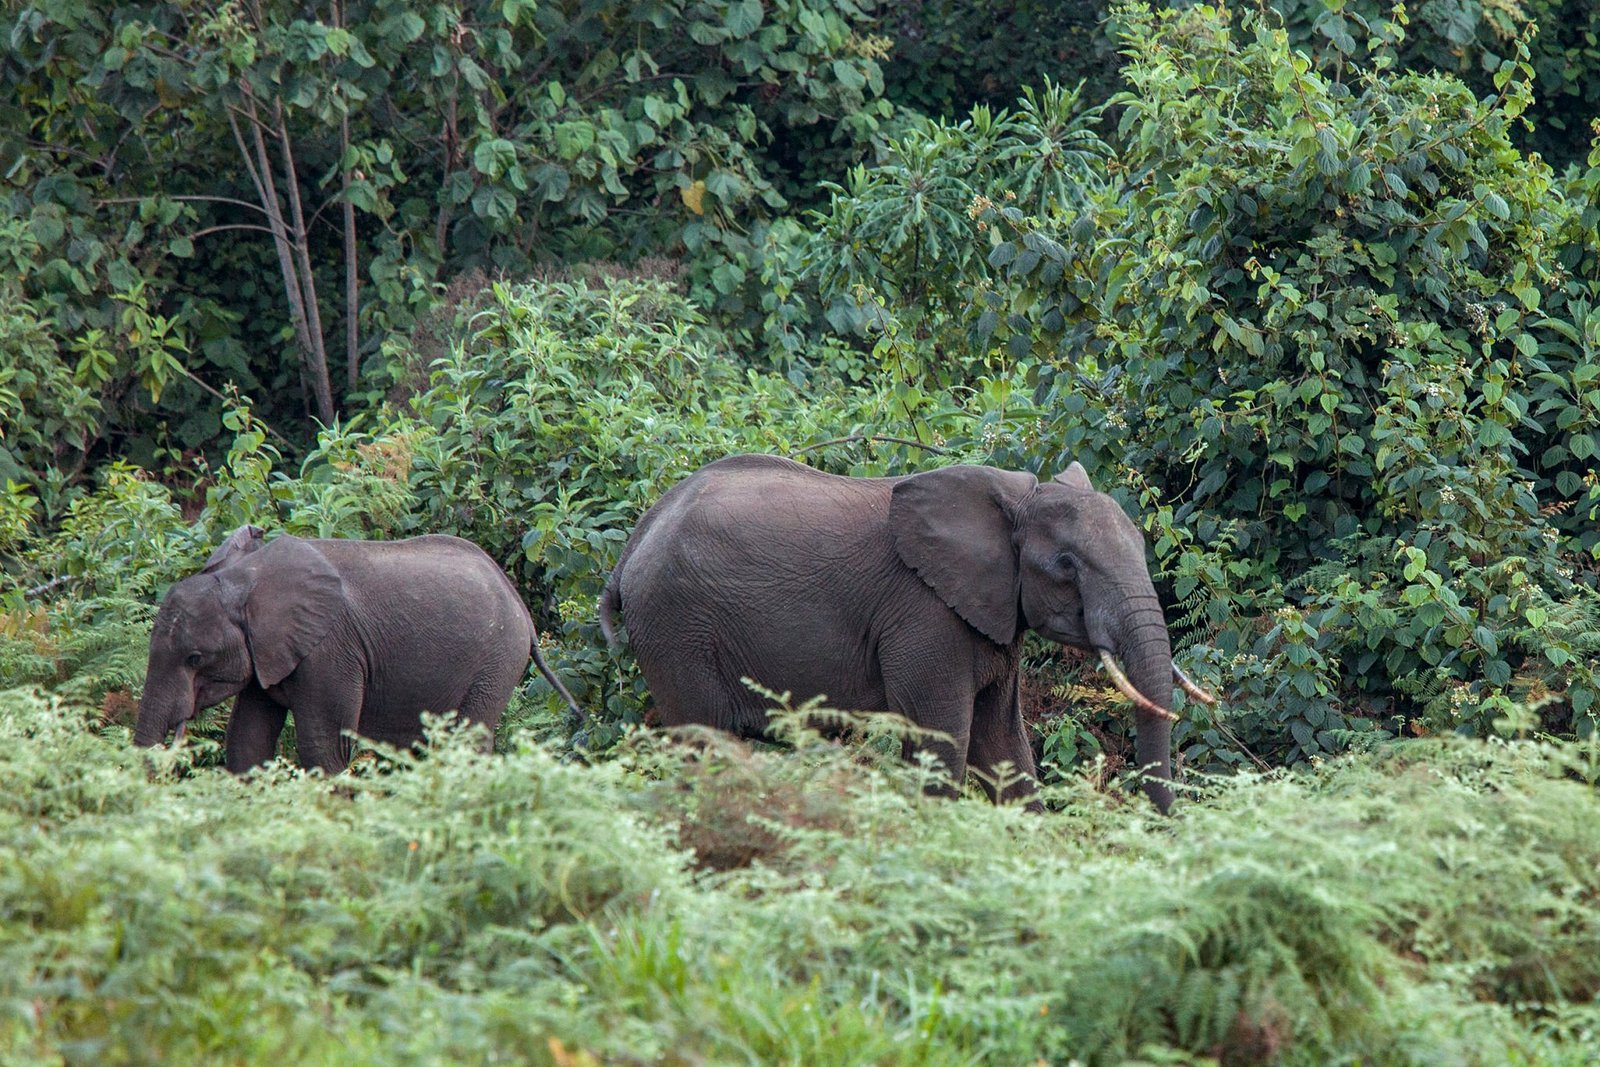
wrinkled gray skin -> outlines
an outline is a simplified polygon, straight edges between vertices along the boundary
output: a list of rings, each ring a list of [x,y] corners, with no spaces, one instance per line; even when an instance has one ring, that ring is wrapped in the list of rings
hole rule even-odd
[[[134,736],[138,746],[156,745],[206,707],[237,697],[226,731],[226,766],[241,773],[272,758],[288,711],[294,710],[298,757],[302,764],[332,773],[345,768],[351,752],[343,731],[404,747],[422,739],[421,712],[457,710],[461,718],[494,730],[528,663],[536,634],[528,611],[500,567],[476,546],[456,537],[432,535],[391,542],[304,539],[286,535],[265,543],[261,529],[249,525],[236,531],[198,573],[174,584],[165,597],[152,631],[147,674]],[[540,660],[548,679],[564,691]]]
[[[744,676],[798,700],[824,693],[835,708],[897,711],[919,726],[951,735],[954,744],[929,744],[959,783],[969,766],[989,778],[1002,761],[1030,777],[1007,796],[1031,794],[1035,766],[1018,699],[1020,645],[1026,629],[1071,647],[1108,651],[1121,660],[1133,685],[1160,708],[1171,708],[1174,678],[1168,630],[1148,571],[1143,536],[1114,500],[1094,490],[1080,464],[1045,484],[1030,474],[960,465],[901,478],[867,479],[828,475],[780,457],[749,455],[715,461],[672,488],[642,517],[606,586],[600,605],[602,628],[613,641],[619,609],[663,725],[706,724],[746,737],[760,736],[767,725],[765,703],[739,681]],[[1147,772],[1144,789],[1163,813],[1171,806],[1170,719],[1137,711],[1137,761]]]

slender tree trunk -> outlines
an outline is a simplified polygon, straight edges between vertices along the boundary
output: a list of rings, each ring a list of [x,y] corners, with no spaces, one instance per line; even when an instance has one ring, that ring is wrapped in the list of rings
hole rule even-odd
[[[320,320],[302,213],[299,209],[298,181],[286,127],[279,111],[275,133],[283,149],[283,161],[294,225],[285,218],[255,98],[247,83],[241,83],[245,104],[227,116],[243,159],[269,223],[289,305],[291,321],[301,353],[302,375],[310,383],[316,416],[325,423],[331,423],[335,415]],[[247,140],[239,125],[240,119],[250,126],[251,137]]]
[[[309,252],[309,236],[304,217],[291,141],[281,103],[274,101],[276,130],[283,161],[288,202],[290,207],[294,238],[293,250],[298,262],[298,271],[311,346],[307,353],[307,367],[317,404],[319,417],[325,425],[333,423],[335,415],[319,302],[317,298],[314,271]]]
[[[444,153],[443,178],[448,178],[457,167],[459,162],[458,95],[458,82],[453,78],[451,91],[445,112],[440,138]],[[450,203],[443,203],[436,219],[435,235],[437,263],[442,266],[447,257],[446,253],[450,223],[453,213]]]
[[[354,206],[350,198],[351,174],[348,164],[350,145],[348,101],[341,116],[340,136],[341,158],[341,187],[344,230],[346,379],[346,400],[355,393],[360,383],[359,357],[358,286],[358,261]],[[335,28],[344,28],[343,4],[335,0],[331,7]]]
[[[359,386],[359,380],[358,263],[354,204],[349,200],[350,177],[348,169],[343,176],[343,193],[346,319],[347,396],[354,394]],[[341,122],[341,143],[346,154],[349,148],[349,125],[347,115]]]
[[[238,118],[230,111],[229,120],[245,164],[266,215],[273,238],[291,312],[291,322],[302,351],[309,348],[305,318],[301,304],[300,287],[296,279],[287,230],[271,173],[270,160],[265,157],[254,100],[246,88],[245,99],[247,105],[240,113],[244,121],[250,124],[254,149],[247,142],[238,124]]]

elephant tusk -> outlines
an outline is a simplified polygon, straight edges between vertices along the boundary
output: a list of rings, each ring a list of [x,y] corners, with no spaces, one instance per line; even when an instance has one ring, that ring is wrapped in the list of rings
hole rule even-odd
[[[176,728],[173,748],[179,747],[183,742],[186,734],[187,724],[187,720],[182,720]]]
[[[1205,704],[1211,705],[1216,703],[1216,698],[1209,692],[1190,679],[1174,662],[1173,667],[1174,677],[1187,694]]]
[[[1175,721],[1179,718],[1170,711],[1159,706],[1139,692],[1130,682],[1109,651],[1101,649],[1100,656],[1104,666],[1118,690],[1134,702],[1141,710]]]

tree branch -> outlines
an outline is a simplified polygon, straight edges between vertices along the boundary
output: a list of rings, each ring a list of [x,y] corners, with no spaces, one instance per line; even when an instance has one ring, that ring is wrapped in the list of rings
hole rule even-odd
[[[359,286],[355,210],[350,198],[351,176],[348,167],[344,165],[350,151],[350,130],[347,104],[341,115],[340,134],[344,236],[346,323],[346,376],[347,398],[354,394],[359,385],[359,351],[358,292]],[[333,0],[332,11],[335,27],[343,29],[343,6],[340,0]]]
[[[40,596],[54,588],[74,580],[78,576],[68,575],[61,575],[46,582],[28,589],[24,593],[25,598],[32,599]]]
[[[230,402],[227,396],[201,379],[191,371],[186,368],[181,368],[184,375],[203,390],[226,404]],[[294,447],[291,442],[252,412],[250,416],[250,420],[261,427],[270,436],[274,438],[286,447]]]
[[[206,228],[189,235],[192,241],[218,232],[239,230],[257,232],[273,235],[273,230],[268,227],[251,224],[224,224]]]
[[[269,213],[259,204],[255,204],[235,198],[209,195],[186,195],[169,196],[170,200],[183,202],[194,201],[223,203],[252,210],[264,215]],[[117,197],[96,200],[96,203],[101,205],[142,203],[149,199],[148,197]]]

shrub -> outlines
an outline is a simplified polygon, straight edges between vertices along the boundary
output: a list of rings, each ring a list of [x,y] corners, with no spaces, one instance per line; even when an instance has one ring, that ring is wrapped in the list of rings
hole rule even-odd
[[[1053,414],[1042,437],[1124,494],[1147,522],[1157,561],[1215,679],[1233,687],[1247,744],[1291,763],[1341,748],[1368,718],[1414,723],[1413,729],[1487,731],[1509,706],[1558,694],[1541,719],[1517,724],[1586,733],[1595,725],[1595,601],[1584,518],[1600,499],[1579,472],[1600,425],[1586,385],[1597,372],[1587,342],[1590,279],[1572,278],[1564,243],[1586,206],[1566,199],[1547,167],[1516,152],[1509,129],[1529,100],[1525,50],[1497,68],[1498,96],[1481,101],[1450,77],[1396,71],[1392,61],[1321,71],[1266,20],[1246,16],[1242,30],[1208,7],[1155,15],[1134,4],[1121,13],[1131,92],[1118,97],[1120,151],[1109,169],[1120,176],[1082,212],[1052,219],[997,202],[986,218],[1001,229],[988,262],[1060,355],[1039,371],[1038,405]],[[1204,713],[1178,735],[1201,763],[1218,749]],[[1388,23],[1373,30],[1380,61],[1401,31]]]
[[[267,1061],[287,1055],[314,1062],[633,1062],[646,1059],[820,1063],[1175,1062],[1583,1063],[1600,1051],[1597,797],[1593,747],[1413,742],[1297,775],[1241,776],[1213,784],[1175,823],[1112,803],[1073,781],[1055,789],[1066,810],[1051,814],[922,796],[918,769],[837,744],[718,753],[638,732],[615,760],[589,767],[529,743],[487,758],[461,736],[440,732],[423,758],[390,753],[332,781],[277,765],[246,781],[85,729],[85,708],[13,689],[0,697],[0,940],[0,1057],[29,1062]],[[696,872],[685,837],[701,856],[750,858]]]
[[[824,469],[860,475],[917,469],[951,451],[981,460],[1000,437],[1024,432],[1032,414],[997,387],[953,403],[927,404],[908,418],[876,380],[861,380],[862,363],[846,349],[817,353],[810,375],[755,371],[688,299],[661,280],[601,277],[514,287],[497,283],[475,296],[462,295],[460,322],[438,325],[440,351],[422,391],[323,430],[298,468],[290,468],[251,408],[238,400],[223,416],[234,437],[218,465],[196,460],[186,495],[129,464],[106,467],[101,487],[76,499],[57,532],[31,546],[17,584],[66,577],[75,596],[152,602],[174,581],[195,569],[226,534],[245,522],[309,537],[401,537],[433,531],[473,539],[510,572],[552,644],[545,652],[600,721],[580,742],[601,747],[617,737],[617,723],[640,718],[644,698],[636,677],[603,650],[595,617],[599,591],[637,517],[671,484],[705,463],[731,453],[753,451],[799,456]],[[534,684],[553,713],[558,698],[540,681]],[[396,379],[408,377],[404,352],[396,351]],[[77,609],[63,601],[61,620]]]
[[[308,434],[307,413],[326,425],[369,387],[362,367],[386,331],[405,331],[435,299],[441,280],[475,268],[525,273],[553,261],[679,255],[702,303],[729,301],[744,277],[750,233],[785,206],[779,137],[861,145],[890,107],[879,100],[884,42],[871,34],[872,0],[812,0],[765,6],[755,0],[559,5],[478,1],[448,6],[353,0],[333,11],[274,1],[219,13],[207,4],[133,2],[112,7],[64,0],[8,6],[2,28],[9,45],[0,83],[11,107],[0,133],[0,193],[7,207],[0,259],[20,268],[20,294],[57,335],[73,338],[74,376],[101,408],[72,420],[69,437],[115,438],[118,449],[209,449],[221,436],[219,385],[228,379],[253,393],[267,418]]]

